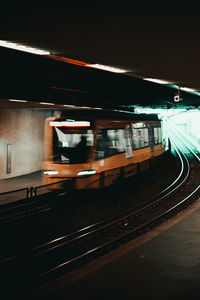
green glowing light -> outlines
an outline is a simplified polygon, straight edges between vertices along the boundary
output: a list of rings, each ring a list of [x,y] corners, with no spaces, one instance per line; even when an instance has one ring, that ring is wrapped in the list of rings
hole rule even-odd
[[[200,111],[197,109],[196,109],[184,112],[180,112],[169,117],[168,118],[167,122],[172,123],[176,128],[185,138],[187,140],[192,144],[197,152],[200,152],[200,121],[199,123],[200,117]]]
[[[148,108],[137,106],[139,107],[135,107],[135,113],[152,114],[157,114],[159,119],[165,119],[169,117],[170,116],[175,115],[179,113],[185,112],[187,110],[184,108],[179,108],[172,109],[174,108],[169,109],[165,108],[156,108],[158,109],[152,108]]]

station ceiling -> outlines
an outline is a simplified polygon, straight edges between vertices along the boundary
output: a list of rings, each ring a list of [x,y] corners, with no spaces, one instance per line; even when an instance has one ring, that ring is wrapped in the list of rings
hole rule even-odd
[[[165,80],[174,85],[191,88],[200,91],[200,84],[198,76],[200,61],[199,52],[200,44],[197,39],[200,29],[200,21],[197,8],[183,1],[163,4],[159,2],[141,1],[136,4],[130,1],[121,3],[110,1],[100,3],[77,1],[66,5],[66,1],[39,1],[19,1],[12,0],[12,6],[5,3],[2,9],[3,14],[0,23],[0,33],[2,39],[50,50],[53,54],[87,62],[108,65],[125,69],[128,73],[118,74],[72,64],[46,57],[29,54],[0,47],[1,79],[1,85],[0,98],[9,99],[9,98],[24,99],[38,104],[42,101],[51,102],[61,105],[68,104],[91,106],[132,109],[136,105],[156,107],[200,107],[200,97],[191,93],[181,91],[181,102],[174,102],[174,97],[178,91],[170,85],[161,85],[141,79],[147,77]]]

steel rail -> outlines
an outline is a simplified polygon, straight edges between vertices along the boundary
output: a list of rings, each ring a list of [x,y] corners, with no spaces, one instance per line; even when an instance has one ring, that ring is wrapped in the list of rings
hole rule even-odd
[[[23,256],[23,259],[19,259],[19,257],[11,258],[4,260],[1,265],[9,262],[9,261],[15,264],[19,264],[27,261],[34,258],[42,255],[46,253],[54,250],[57,248],[63,247],[64,244],[68,244],[70,245],[74,242],[80,239],[93,235],[106,229],[106,230],[114,225],[121,223],[123,224],[127,218],[132,217],[145,209],[143,208],[134,212],[129,212],[128,216],[126,210],[126,215],[124,215],[124,212],[119,215],[113,217],[113,218],[91,225],[79,230],[71,235],[69,235],[55,239],[49,243],[47,243],[44,245],[36,248],[30,252]],[[86,256],[99,250],[106,245],[110,245],[113,241],[113,240],[107,243],[89,250],[88,251],[61,264],[45,272],[38,277],[42,277],[59,269]],[[77,235],[70,240],[69,238],[73,236],[73,235]],[[181,175],[183,172],[183,168],[181,168]],[[84,233],[82,232],[89,230],[89,232]],[[150,207],[150,204],[145,207],[146,208]],[[138,226],[136,230],[142,226]],[[115,242],[118,239],[114,239]],[[54,245],[51,248],[50,245]],[[174,181],[177,182],[177,180]],[[174,193],[174,188],[173,191]]]
[[[33,214],[47,210],[52,209],[51,203],[55,204],[55,201],[51,199],[56,195],[60,200],[64,196],[70,196],[74,190],[76,178],[67,177],[65,180],[60,180],[54,183],[33,187],[12,191],[7,192],[0,194],[0,204],[1,202],[1,196],[11,195],[14,197],[15,193],[21,191],[27,191],[25,196],[22,201],[20,199],[6,203],[0,205],[0,223],[4,223],[17,220],[17,219],[27,217]],[[168,151],[166,152],[157,157],[146,160],[139,164],[139,165],[145,162],[148,167],[144,170],[149,170],[153,159],[153,165],[155,165],[161,157],[166,156]],[[51,189],[52,187],[61,184],[68,184],[67,191],[63,191],[57,190],[51,191],[47,189]],[[116,170],[121,170],[121,168],[116,168],[100,173],[99,174],[99,181],[103,175],[109,172],[113,172],[109,176],[113,177]],[[136,168],[137,170],[138,164],[137,163],[126,166],[122,166],[123,170],[124,170],[128,167]],[[139,170],[134,175],[140,175]],[[40,189],[43,189],[47,192],[41,192]],[[46,195],[52,196],[46,199]],[[125,176],[123,179],[127,180]]]
[[[41,274],[40,273],[40,278],[44,277],[48,275],[53,272],[58,271],[58,270],[84,258],[91,254],[103,249],[106,248],[114,243],[118,242],[122,240],[123,240],[129,236],[134,234],[139,231],[144,229],[144,227],[148,226],[153,223],[161,219],[173,211],[178,207],[179,207],[194,194],[197,189],[196,189],[192,192],[186,197],[162,213],[155,217],[151,218],[151,220],[144,223],[143,224],[136,227],[128,232],[105,243],[104,243],[97,247],[95,247],[79,255],[60,264]],[[185,178],[189,178],[188,177],[189,171],[189,168],[188,169]],[[186,160],[188,168],[189,166],[189,164],[188,160],[185,156]],[[184,183],[185,179],[181,182]],[[180,187],[180,184],[177,186]],[[139,210],[142,211],[142,210],[143,209]]]
[[[40,277],[42,277],[63,267],[84,257],[101,249],[106,246],[111,244],[116,241],[127,236],[130,232],[106,243],[94,248],[89,250],[84,253],[65,262],[40,275]],[[148,204],[148,205],[130,214],[119,218],[107,224],[87,233],[77,237],[78,238],[86,237],[87,235],[96,233],[97,231],[101,231],[106,228],[112,226],[117,223],[122,223],[130,217],[134,217],[132,216],[138,214],[153,205]],[[163,213],[147,222],[135,228],[134,229],[131,233],[134,232],[138,231],[138,230],[162,217],[170,212],[180,204],[177,204],[172,207]],[[178,184],[177,189],[179,189],[180,185],[183,184],[188,177],[189,175],[189,164],[187,159],[186,158],[187,165],[188,171],[187,169],[186,175],[182,181],[182,182]],[[157,203],[158,203],[160,199],[156,200],[153,204],[154,207],[156,202]],[[173,192],[175,191],[175,187],[172,191]],[[169,193],[167,193],[166,196],[169,196]],[[183,199],[180,203],[184,202],[184,200]],[[163,201],[163,196],[161,198]],[[189,196],[185,198],[186,200]]]
[[[128,223],[129,218],[136,219],[142,212],[151,212],[151,208],[158,206],[160,200],[163,202],[165,198],[172,194],[184,184],[190,173],[189,163],[187,157],[182,154],[184,158],[187,169],[186,173],[183,169],[182,165],[181,171],[175,182],[165,189],[166,196],[163,195],[152,204],[149,204],[136,211],[127,210],[126,214],[122,213],[109,219],[91,225],[81,229],[71,234],[60,237],[27,252],[24,258],[21,261],[19,257],[15,258],[14,264],[18,265],[18,264],[29,261],[35,257],[37,258],[52,251],[67,245],[71,246],[74,242],[90,237],[102,232],[108,231],[108,228],[115,227],[116,223],[120,227],[121,225],[125,226],[126,222]],[[125,233],[120,232],[120,236],[109,239],[109,240],[91,248],[83,251],[69,259],[64,258],[62,262],[50,267],[50,269],[44,270],[31,279],[33,283],[39,280],[43,281],[66,269],[66,268],[80,262],[91,255],[98,255],[99,252],[104,253],[108,247],[113,247],[117,243],[127,240],[128,237],[137,235],[139,231],[144,231],[146,226],[151,226],[167,215],[168,215],[178,207],[179,207],[193,195],[198,189],[196,188],[192,193],[180,201],[176,204],[155,216],[152,217],[150,213],[150,220],[147,219],[143,224],[137,224]],[[173,141],[173,146],[178,154],[179,159],[183,165],[183,159],[179,153],[180,149],[178,146],[175,146]],[[3,265],[13,261],[13,257],[3,261]],[[170,187],[174,187],[170,192],[168,191]],[[177,184],[176,188],[173,186]],[[183,179],[180,178],[184,175]],[[181,180],[181,183],[177,182]]]
[[[183,174],[184,166],[183,160],[180,154],[177,149],[177,153],[181,164],[181,169],[179,174],[175,180],[166,188],[153,197],[153,199],[160,198],[152,202],[145,206],[143,205],[150,200],[147,200],[142,202],[130,209],[124,211],[112,217],[85,227],[78,230],[69,234],[61,236],[43,244],[33,248],[29,249],[18,255],[9,257],[5,259],[0,261],[0,266],[8,262],[12,262],[16,264],[19,264],[26,261],[38,256],[38,255],[42,255],[55,249],[60,247],[62,245],[72,244],[76,241],[94,234],[95,233],[100,232],[109,226],[112,226],[120,222],[124,222],[124,220],[137,214],[157,203],[159,203],[161,199],[163,199],[168,196],[181,186],[187,178],[185,178],[173,189],[161,197],[160,195],[167,191],[174,186],[181,178]],[[142,208],[138,209],[138,206]]]

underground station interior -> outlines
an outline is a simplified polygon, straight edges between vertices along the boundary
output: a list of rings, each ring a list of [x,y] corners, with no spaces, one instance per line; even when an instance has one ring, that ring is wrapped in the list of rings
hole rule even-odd
[[[200,254],[199,247],[199,176],[200,128],[199,124],[200,110],[200,93],[182,86],[149,78],[92,67],[81,61],[69,59],[55,55],[42,55],[32,54],[17,50],[0,47],[1,72],[5,75],[1,78],[0,111],[0,197],[2,246],[0,262],[5,283],[5,292],[9,299],[75,299],[123,299],[144,298],[165,299],[198,296],[199,290]],[[53,169],[44,168],[46,142],[45,135],[46,120],[50,118],[56,124],[53,130],[58,133],[58,137],[66,148],[69,142],[64,139],[65,129],[60,128],[74,122],[94,120],[96,115],[104,119],[132,123],[133,141],[133,146],[127,142],[117,145],[125,150],[117,152],[118,158],[108,170],[98,171],[91,168],[82,170],[75,176],[55,177],[49,186],[44,180],[44,172],[57,174],[56,161]],[[145,214],[151,203],[158,195],[163,201],[163,208],[175,198],[177,202],[172,203],[165,213],[161,210],[157,216],[154,211],[148,215],[147,220]],[[98,177],[97,187],[78,190],[78,174],[88,182],[94,176]],[[114,233],[110,233],[105,221],[109,219],[113,225],[118,217],[122,218]],[[103,168],[114,152],[109,156],[99,157],[99,165]],[[102,130],[114,135],[114,131],[122,134],[116,125],[112,131],[109,124]],[[146,145],[139,146],[139,133],[145,139],[147,131]],[[81,230],[90,237],[79,244]],[[124,154],[129,163],[117,165]],[[136,225],[132,223],[143,209],[140,219]],[[66,247],[67,243],[74,243],[71,251]],[[175,187],[184,173],[186,178]],[[103,234],[97,227],[98,223],[104,228]],[[141,158],[135,153],[143,148]],[[89,227],[97,231],[90,236]],[[153,124],[152,138],[150,138],[151,126],[146,124]],[[149,147],[151,152],[149,157],[145,151]],[[124,129],[124,140],[129,140]],[[65,241],[62,245],[58,244],[59,239]],[[98,243],[92,240],[100,236]],[[108,234],[105,242],[101,237]],[[157,154],[158,144],[162,150]],[[45,261],[43,268],[36,270]],[[138,199],[144,204],[139,206]],[[74,118],[74,111],[79,112]],[[127,130],[130,125],[123,125]],[[72,163],[74,169],[77,163]],[[192,185],[194,191],[189,191]],[[139,127],[141,132],[136,134]],[[185,171],[184,160],[187,166]],[[127,171],[128,164],[131,169]]]

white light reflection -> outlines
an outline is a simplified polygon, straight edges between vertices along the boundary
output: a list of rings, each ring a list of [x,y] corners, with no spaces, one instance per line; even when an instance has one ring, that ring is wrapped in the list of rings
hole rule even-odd
[[[58,173],[58,171],[44,171],[43,174],[46,175],[57,175]]]
[[[88,175],[92,175],[96,174],[96,171],[94,170],[83,170],[85,171],[81,171],[76,174],[79,176]]]

